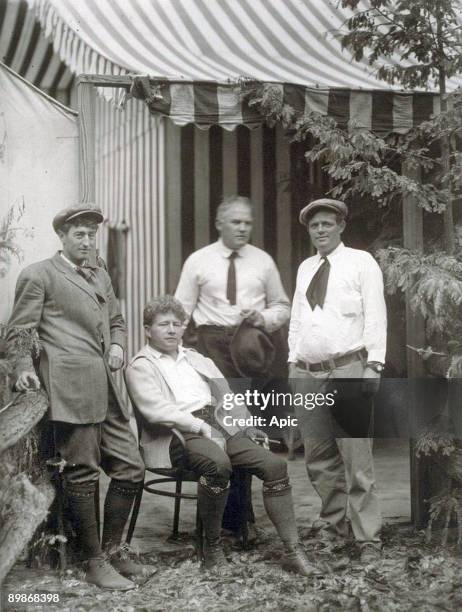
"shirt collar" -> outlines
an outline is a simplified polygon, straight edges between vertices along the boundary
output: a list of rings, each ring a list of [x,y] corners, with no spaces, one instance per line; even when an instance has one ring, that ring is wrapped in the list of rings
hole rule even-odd
[[[157,350],[147,343],[146,346],[147,349],[155,359],[159,359],[169,357],[168,355]],[[177,363],[181,360],[186,358],[185,352],[183,347],[180,345],[178,348],[178,355],[176,361]]]
[[[232,252],[236,252],[239,256],[243,254],[248,245],[247,244],[243,246],[239,249],[238,250],[234,249],[234,250],[227,247],[223,242],[221,238],[219,238],[217,242],[218,247],[221,254],[224,258],[229,258]]]
[[[342,251],[346,248],[343,242],[340,242],[338,246],[326,256],[327,260],[330,262],[334,259],[339,255],[341,255]],[[318,252],[316,255],[317,261],[320,261],[322,257]]]
[[[76,271],[79,266],[67,258],[62,251],[59,251],[60,256]]]

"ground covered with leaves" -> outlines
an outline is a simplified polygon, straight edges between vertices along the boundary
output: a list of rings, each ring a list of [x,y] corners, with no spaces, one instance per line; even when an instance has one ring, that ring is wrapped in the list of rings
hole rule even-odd
[[[385,528],[383,558],[370,566],[361,566],[352,542],[341,545],[322,542],[312,536],[307,528],[302,530],[303,540],[309,556],[317,561],[324,571],[322,578],[303,578],[280,569],[278,562],[283,550],[268,533],[251,551],[240,551],[229,539],[225,545],[230,564],[225,576],[202,571],[195,560],[192,540],[185,535],[177,549],[143,556],[144,560],[155,565],[159,570],[150,580],[133,591],[122,593],[104,592],[82,581],[82,575],[76,567],[62,574],[44,570],[31,570],[18,565],[7,579],[3,595],[6,610],[50,611],[54,608],[62,612],[93,611],[110,612],[161,611],[190,612],[278,610],[285,611],[329,612],[333,610],[358,611],[407,611],[462,610],[462,554],[452,545],[442,548],[435,544],[426,544],[424,534],[397,525]],[[59,604],[42,606],[37,604],[22,607],[6,604],[7,595],[12,592],[57,593],[60,599]]]

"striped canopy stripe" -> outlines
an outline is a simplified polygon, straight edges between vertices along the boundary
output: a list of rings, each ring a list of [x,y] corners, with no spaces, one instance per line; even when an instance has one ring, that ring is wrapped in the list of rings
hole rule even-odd
[[[330,116],[340,125],[368,129],[378,133],[391,132],[404,133],[439,111],[439,96],[425,92],[410,93],[374,90],[356,90],[333,88],[312,88],[301,85],[273,83],[274,88],[283,103],[291,106],[302,115],[307,115],[313,111]],[[210,82],[172,82],[144,77],[135,77],[131,93],[136,97],[145,100],[151,112],[169,116],[176,125],[195,124],[198,128],[207,129],[212,125],[217,124],[228,130],[233,130],[238,125],[245,125],[251,129],[258,127],[262,124],[263,118],[243,101],[243,87],[239,84],[221,84]]]
[[[54,52],[52,42],[45,37],[38,22],[33,13],[28,10],[27,0],[0,0],[0,60],[35,86],[64,103],[68,104],[74,77],[72,73]]]

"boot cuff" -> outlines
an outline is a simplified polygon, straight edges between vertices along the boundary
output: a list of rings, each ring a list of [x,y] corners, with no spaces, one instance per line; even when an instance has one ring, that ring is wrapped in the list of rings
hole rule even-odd
[[[263,496],[278,496],[287,494],[291,491],[291,487],[288,476],[284,478],[272,481],[267,481],[263,482]]]
[[[199,484],[208,495],[214,497],[222,495],[227,492],[229,487],[229,483],[224,487],[218,486],[207,481],[207,478],[204,476],[200,476],[199,480]]]

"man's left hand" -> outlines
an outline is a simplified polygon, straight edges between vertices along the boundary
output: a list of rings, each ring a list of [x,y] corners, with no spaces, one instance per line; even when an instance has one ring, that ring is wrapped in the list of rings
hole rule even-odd
[[[119,370],[123,366],[124,362],[123,350],[122,347],[117,344],[111,344],[109,351],[108,358],[108,363],[109,367],[112,372]]]
[[[256,327],[265,328],[265,322],[264,318],[261,313],[256,310],[252,309],[243,309],[239,314],[251,324]]]
[[[252,427],[247,427],[245,430],[245,434],[248,438],[254,442],[263,446],[264,448],[269,449],[269,441],[268,437],[265,432],[256,428]]]
[[[362,388],[362,394],[366,397],[373,397],[378,392],[380,385],[381,378],[381,374],[372,369],[373,368],[366,367],[364,371],[363,377]]]

